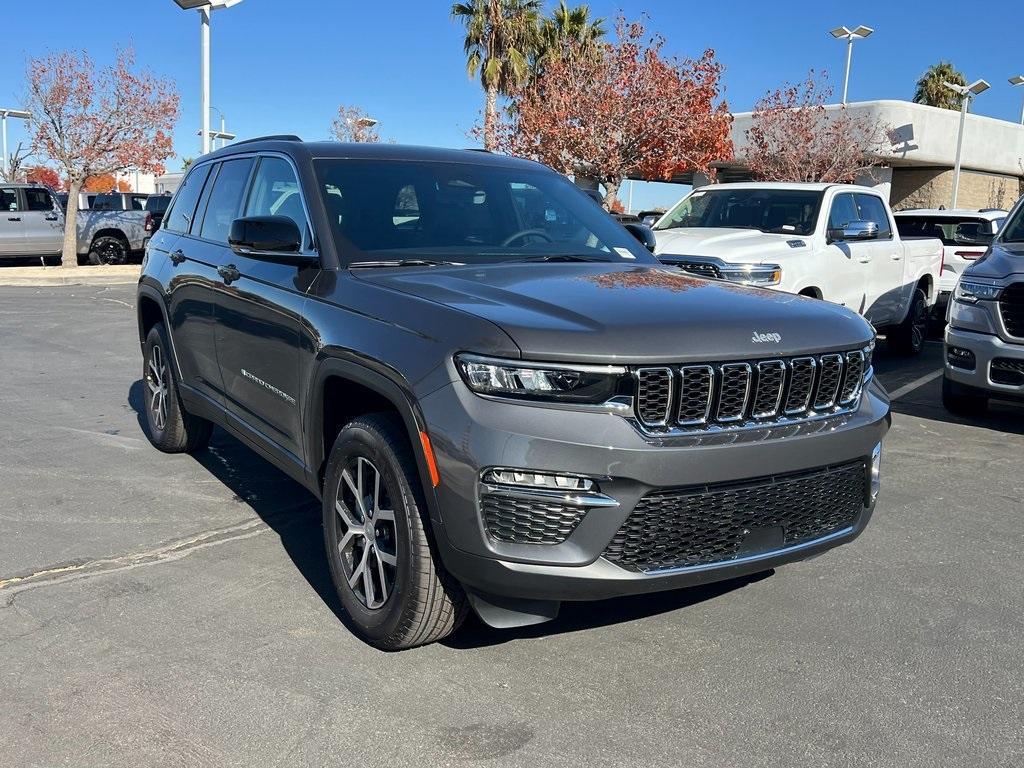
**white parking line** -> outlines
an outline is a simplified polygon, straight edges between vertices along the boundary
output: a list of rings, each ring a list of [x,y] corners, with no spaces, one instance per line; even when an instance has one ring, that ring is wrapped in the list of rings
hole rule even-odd
[[[890,400],[894,401],[911,392],[929,383],[939,377],[943,375],[943,369],[938,369],[914,380],[898,388],[890,393]]]

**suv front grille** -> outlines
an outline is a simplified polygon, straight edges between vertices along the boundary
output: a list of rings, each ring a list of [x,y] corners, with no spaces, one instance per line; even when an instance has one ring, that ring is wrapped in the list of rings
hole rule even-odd
[[[850,527],[867,502],[867,473],[865,461],[860,461],[787,475],[760,478],[740,484],[726,484],[657,492],[642,498],[604,551],[605,558],[628,570],[647,571],[721,563],[809,542]]]
[[[999,306],[1003,322],[1007,332],[1011,336],[1017,338],[1024,338],[1024,283],[1017,282],[1004,289],[1000,297]]]
[[[713,264],[703,262],[673,261],[669,262],[683,271],[702,277],[713,279],[721,279],[722,275],[718,267]]]
[[[866,361],[863,351],[858,350],[824,355],[705,365],[641,368],[635,371],[635,416],[644,427],[654,431],[693,431],[711,428],[728,428],[802,419],[854,409],[859,401],[865,374]]]

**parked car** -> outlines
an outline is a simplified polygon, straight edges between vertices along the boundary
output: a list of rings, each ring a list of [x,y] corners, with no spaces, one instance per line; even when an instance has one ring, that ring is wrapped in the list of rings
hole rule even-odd
[[[924,346],[929,308],[936,303],[942,259],[942,243],[935,238],[904,240],[896,229],[887,202],[872,188],[835,184],[742,183],[713,185],[694,190],[660,219],[654,227],[658,259],[695,274],[809,296],[841,304],[863,314],[901,353],[918,354]]]
[[[666,268],[567,179],[540,164],[500,155],[373,144],[304,143],[292,136],[235,143],[194,162],[147,250],[137,295],[147,431],[152,444],[166,452],[199,451],[217,423],[322,498],[326,557],[342,607],[356,633],[381,648],[403,648],[440,639],[456,629],[469,607],[493,627],[523,626],[554,618],[562,601],[647,593],[736,577],[805,558],[856,538],[868,524],[878,491],[881,442],[889,423],[888,397],[872,376],[873,331],[862,317],[837,305],[694,277]],[[544,199],[541,206],[523,206],[523,189]]]
[[[151,214],[152,220],[151,230],[154,231],[160,228],[164,216],[171,200],[171,193],[162,193],[160,194],[149,195],[146,199],[144,209]]]
[[[65,213],[54,193],[46,187],[38,184],[5,184],[0,187],[0,205],[7,216],[0,216],[0,258],[38,257],[45,263],[59,263],[63,244]],[[145,211],[90,210],[77,213],[77,229],[79,261],[85,260],[94,264],[124,264],[133,252],[141,251],[152,230],[152,215]]]
[[[947,302],[961,274],[977,259],[984,254],[1007,216],[1007,210],[990,208],[978,210],[946,209],[912,209],[895,212],[894,216],[900,236],[904,238],[925,237],[937,238],[943,242],[943,257],[939,288],[940,293],[937,310],[944,313]]]
[[[958,414],[971,415],[984,412],[991,398],[1024,402],[1024,201],[1017,203],[984,255],[973,260],[962,272],[950,300],[945,338],[945,363],[943,383],[943,403],[947,409]]]
[[[646,210],[638,212],[637,217],[639,218],[640,222],[647,226],[653,226],[665,213],[665,209],[659,210]]]
[[[149,194],[130,192],[110,192],[95,195],[89,207],[91,210],[106,211],[143,211]]]

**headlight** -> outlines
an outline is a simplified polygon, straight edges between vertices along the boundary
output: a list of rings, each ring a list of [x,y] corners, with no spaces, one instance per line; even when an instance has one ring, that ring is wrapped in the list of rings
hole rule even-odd
[[[994,285],[961,279],[957,284],[954,293],[955,300],[963,301],[973,303],[982,300],[993,300],[997,299],[1003,287]]]
[[[614,366],[563,365],[488,358],[463,353],[455,356],[455,363],[465,383],[478,394],[529,400],[545,400],[574,403],[595,404],[605,403],[615,395],[626,369]]]
[[[760,286],[772,286],[780,284],[782,273],[781,267],[777,265],[743,264],[725,265],[719,268],[723,278],[729,281],[747,285]]]

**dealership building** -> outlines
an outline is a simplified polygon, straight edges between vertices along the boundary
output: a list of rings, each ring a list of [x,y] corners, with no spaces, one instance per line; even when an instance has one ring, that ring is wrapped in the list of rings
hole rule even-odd
[[[865,117],[883,126],[890,142],[876,158],[879,164],[871,173],[858,181],[885,191],[894,209],[951,207],[952,189],[960,112],[896,100],[850,102],[846,108],[851,115]],[[959,208],[1008,208],[1021,196],[1024,179],[1024,125],[968,113],[965,121],[958,203]],[[746,145],[746,131],[751,127],[752,113],[735,113],[732,132],[736,161],[715,163],[718,182],[750,180],[749,172],[742,161]],[[684,174],[672,180],[698,186],[710,180],[698,174]],[[833,115],[842,106],[828,105],[825,112]]]

